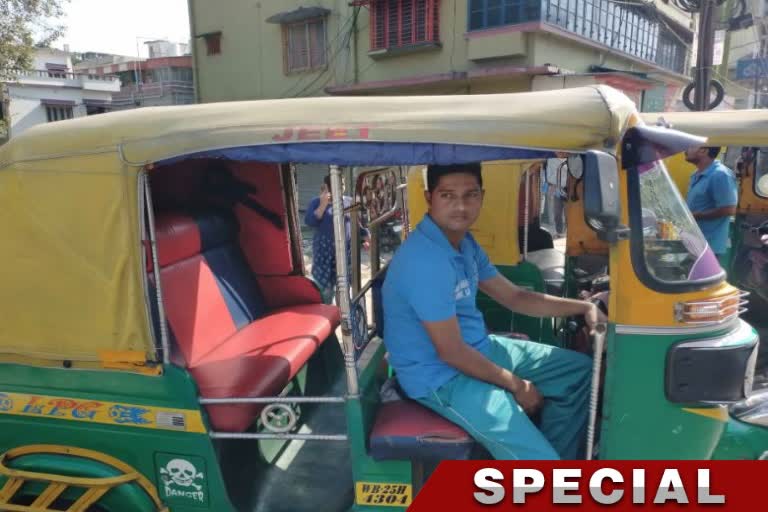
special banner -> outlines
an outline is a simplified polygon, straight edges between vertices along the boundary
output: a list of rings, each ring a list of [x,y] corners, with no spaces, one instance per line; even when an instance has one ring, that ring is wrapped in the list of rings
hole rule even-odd
[[[413,500],[408,512],[431,512],[437,510],[452,510],[464,512],[480,511],[576,509],[581,510],[719,510],[743,512],[768,510],[768,460],[760,461],[460,461],[442,462]]]

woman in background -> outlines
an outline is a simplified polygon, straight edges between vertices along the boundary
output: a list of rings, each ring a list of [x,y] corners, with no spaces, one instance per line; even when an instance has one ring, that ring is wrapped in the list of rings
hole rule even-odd
[[[335,298],[337,277],[333,221],[333,212],[330,179],[330,175],[326,175],[323,181],[319,196],[312,199],[307,208],[305,216],[305,225],[315,228],[312,246],[312,264],[311,275],[319,286],[324,304],[331,304]],[[347,267],[351,267],[351,231],[349,214],[345,214],[345,229],[347,253]],[[369,230],[360,227],[363,240],[363,248],[368,249]],[[342,199],[343,207],[348,208],[353,204],[350,196],[344,195]],[[342,180],[342,190],[345,184]],[[352,276],[349,269],[348,276]]]

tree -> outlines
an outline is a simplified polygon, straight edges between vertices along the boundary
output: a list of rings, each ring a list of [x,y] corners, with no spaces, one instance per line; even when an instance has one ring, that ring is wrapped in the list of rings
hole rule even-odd
[[[0,0],[0,81],[7,80],[14,77],[19,70],[28,70],[31,66],[34,47],[47,47],[62,35],[64,27],[57,22],[64,15],[63,6],[70,0]]]

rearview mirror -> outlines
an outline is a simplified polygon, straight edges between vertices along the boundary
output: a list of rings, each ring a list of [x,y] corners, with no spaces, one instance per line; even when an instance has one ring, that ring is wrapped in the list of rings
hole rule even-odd
[[[628,228],[620,225],[621,212],[619,190],[619,176],[616,158],[607,153],[596,151],[588,151],[583,156],[584,166],[584,210],[585,222],[596,232],[601,239],[612,242],[625,238],[629,232]]]

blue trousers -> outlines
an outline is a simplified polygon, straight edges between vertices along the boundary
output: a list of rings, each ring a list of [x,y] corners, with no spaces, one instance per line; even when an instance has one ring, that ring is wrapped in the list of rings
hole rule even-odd
[[[491,345],[487,355],[494,363],[511,371],[517,376],[533,383],[545,399],[540,414],[540,427],[536,426],[518,404],[511,393],[492,384],[460,374],[427,396],[418,401],[466,430],[498,460],[573,459],[583,458],[591,376],[591,359],[580,353],[529,341],[491,336]]]

